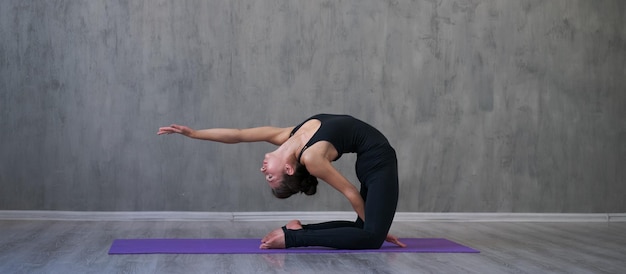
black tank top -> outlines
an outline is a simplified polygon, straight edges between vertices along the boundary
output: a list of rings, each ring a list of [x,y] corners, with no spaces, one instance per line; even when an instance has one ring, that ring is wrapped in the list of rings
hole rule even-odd
[[[349,115],[322,114],[318,114],[309,118],[297,126],[293,129],[290,136],[294,135],[304,123],[312,119],[318,119],[321,123],[319,128],[303,148],[298,157],[299,162],[303,152],[309,147],[319,141],[327,141],[332,144],[338,153],[338,155],[333,161],[339,160],[343,153],[355,153],[360,154],[383,147],[390,147],[387,139],[381,132],[368,124]]]

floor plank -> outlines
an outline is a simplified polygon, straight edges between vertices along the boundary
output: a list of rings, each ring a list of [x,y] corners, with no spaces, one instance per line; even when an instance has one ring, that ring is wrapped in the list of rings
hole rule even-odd
[[[119,238],[259,238],[272,229],[281,226],[282,222],[181,221],[70,221],[2,220],[0,224],[0,273],[243,273],[591,273],[626,273],[626,223],[574,223],[428,222],[398,222],[393,225],[392,230],[399,237],[429,237],[446,238],[479,250],[481,254],[388,253],[310,254],[284,254],[188,255],[167,254],[147,255],[107,255],[108,250],[113,240]]]

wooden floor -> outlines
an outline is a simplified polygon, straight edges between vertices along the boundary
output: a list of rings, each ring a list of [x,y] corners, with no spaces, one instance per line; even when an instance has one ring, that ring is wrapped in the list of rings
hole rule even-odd
[[[239,222],[225,221],[209,222],[187,221],[13,221],[0,221],[0,273],[349,273],[626,273],[626,223],[510,223],[488,222],[480,223],[458,222],[402,222],[394,224],[392,231],[400,237],[437,237],[446,238],[479,250],[480,254],[375,253],[325,254],[225,255],[106,255],[111,243],[117,238],[260,238],[268,231],[283,224],[276,222]]]

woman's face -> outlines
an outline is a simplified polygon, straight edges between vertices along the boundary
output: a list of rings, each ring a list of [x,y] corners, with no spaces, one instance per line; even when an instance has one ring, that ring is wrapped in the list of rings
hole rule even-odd
[[[280,160],[272,154],[266,153],[263,162],[263,164],[260,170],[265,176],[265,178],[269,185],[273,188],[279,186],[283,174],[283,170],[282,165]]]

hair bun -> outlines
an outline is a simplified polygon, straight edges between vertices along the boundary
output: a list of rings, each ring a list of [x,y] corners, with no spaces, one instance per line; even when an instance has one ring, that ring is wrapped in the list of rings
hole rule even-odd
[[[283,179],[281,183],[278,187],[272,188],[272,193],[278,198],[284,199],[289,197],[294,194],[301,193],[308,195],[313,195],[317,192],[318,179],[310,174],[302,164],[296,162],[296,166],[294,174],[290,175],[286,174],[283,175]]]
[[[302,181],[301,192],[302,192],[307,195],[313,195],[316,193],[318,182],[317,178],[315,176],[309,175],[307,178]]]

